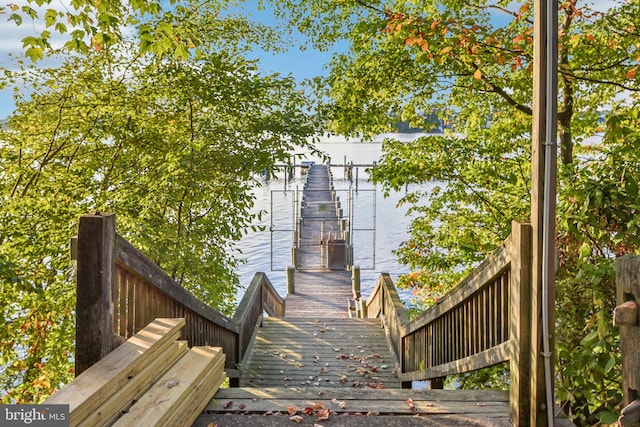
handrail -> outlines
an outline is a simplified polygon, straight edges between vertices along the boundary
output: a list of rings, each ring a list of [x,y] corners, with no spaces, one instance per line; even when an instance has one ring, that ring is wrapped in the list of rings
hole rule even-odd
[[[285,302],[278,294],[264,273],[256,273],[232,320],[197,299],[116,232],[114,215],[97,213],[93,215],[83,215],[80,219],[76,244],[77,274],[76,345],[76,376],[81,373],[157,317],[183,317],[186,322],[182,338],[188,341],[189,346],[206,345],[222,347],[226,356],[226,371],[233,385],[239,376],[237,366],[242,361],[257,322],[265,311],[272,316],[283,316]]]
[[[385,328],[389,333],[396,356],[400,356],[402,349],[401,347],[403,326],[409,322],[405,309],[391,278],[388,273],[382,273],[377,282],[373,292],[364,304],[367,312],[367,317],[376,318],[383,314],[382,318],[385,323]]]
[[[511,234],[495,252],[449,293],[415,319],[409,322],[392,281],[388,275],[382,275],[364,306],[363,312],[369,317],[382,317],[388,326],[390,336],[400,360],[401,368],[398,377],[405,383],[416,380],[432,380],[438,385],[445,376],[477,370],[509,360],[511,377],[510,392],[511,418],[515,425],[528,425],[529,409],[529,353],[531,337],[530,293],[531,281],[530,263],[531,249],[531,229],[529,225],[513,222]]]

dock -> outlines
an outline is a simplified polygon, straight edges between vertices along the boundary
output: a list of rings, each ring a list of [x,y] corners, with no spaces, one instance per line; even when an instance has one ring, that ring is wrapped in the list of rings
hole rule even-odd
[[[220,389],[195,425],[204,426],[209,422],[219,423],[230,422],[229,414],[284,414],[283,424],[289,415],[286,408],[316,408],[319,401],[336,416],[353,414],[370,415],[397,416],[455,416],[457,425],[476,425],[478,415],[490,421],[487,425],[507,425],[509,416],[508,392],[458,392],[445,390],[405,390],[398,374],[400,363],[381,318],[365,319],[350,318],[348,301],[354,298],[351,272],[346,264],[346,248],[339,206],[333,187],[330,169],[325,165],[312,165],[309,169],[300,210],[299,250],[296,259],[294,292],[287,295],[284,318],[264,317],[241,368],[240,388]]]

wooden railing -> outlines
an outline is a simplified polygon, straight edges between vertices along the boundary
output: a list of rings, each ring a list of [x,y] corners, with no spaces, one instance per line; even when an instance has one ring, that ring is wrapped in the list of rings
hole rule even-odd
[[[627,426],[640,425],[640,348],[638,344],[640,340],[640,256],[634,255],[626,255],[616,260],[616,300],[617,306],[614,312],[614,323],[620,330],[620,348],[622,359],[622,384],[625,407],[622,411],[618,425]]]
[[[156,318],[161,317],[174,317],[185,318],[186,324],[181,338],[188,341],[190,347],[204,345],[222,347],[226,356],[225,369],[233,385],[239,376],[237,367],[244,356],[255,327],[265,311],[272,316],[284,316],[284,302],[263,272],[256,274],[245,294],[232,320],[197,299],[116,232],[114,214],[98,214],[81,216],[74,252],[77,262],[76,376],[81,373]]]
[[[368,317],[382,316],[401,364],[399,378],[406,383],[416,380],[432,380],[432,386],[440,386],[445,376],[468,372],[509,361],[510,367],[510,392],[511,420],[516,425],[528,425],[530,406],[529,362],[531,317],[530,300],[531,276],[530,268],[531,246],[531,226],[513,222],[511,235],[490,257],[448,294],[412,321],[408,321],[403,305],[389,276],[382,274],[373,292],[364,304],[363,312]]]

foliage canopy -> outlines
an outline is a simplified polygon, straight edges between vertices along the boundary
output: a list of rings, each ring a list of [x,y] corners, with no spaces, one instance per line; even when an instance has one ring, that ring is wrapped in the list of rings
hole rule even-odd
[[[254,222],[252,188],[260,183],[259,175],[273,172],[275,163],[288,161],[294,146],[312,149],[317,126],[309,100],[293,78],[261,74],[257,63],[243,58],[238,34],[224,33],[225,25],[210,25],[219,20],[214,10],[198,11],[186,21],[182,11],[176,7],[169,22],[172,30],[196,32],[203,46],[178,57],[144,53],[139,41],[124,40],[64,57],[62,66],[51,69],[24,66],[21,73],[7,74],[32,92],[17,99],[17,108],[0,134],[0,307],[0,396],[3,402],[39,402],[73,377],[73,356],[75,291],[73,265],[68,254],[69,239],[75,234],[79,215],[93,211],[116,212],[118,231],[197,297],[227,314],[233,311],[238,282],[234,272],[237,262],[234,244]],[[227,45],[225,39],[236,37],[235,42]]]

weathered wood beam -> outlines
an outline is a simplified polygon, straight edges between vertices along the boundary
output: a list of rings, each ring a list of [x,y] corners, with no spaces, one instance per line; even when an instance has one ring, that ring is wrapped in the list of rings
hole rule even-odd
[[[616,260],[616,298],[618,306],[615,310],[614,320],[620,331],[620,347],[622,358],[622,371],[624,400],[625,406],[640,398],[640,344],[640,319],[638,307],[640,303],[640,256],[627,255]]]
[[[76,336],[75,371],[76,377],[105,356],[120,344],[124,340],[113,333],[113,286],[115,263],[115,215],[98,213],[81,216],[79,223],[77,245],[77,273]]]

